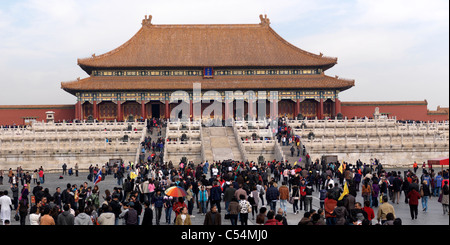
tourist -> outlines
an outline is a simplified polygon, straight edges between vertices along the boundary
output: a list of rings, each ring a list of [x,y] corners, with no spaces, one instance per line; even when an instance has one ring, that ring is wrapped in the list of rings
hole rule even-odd
[[[119,219],[121,215],[117,216],[112,212],[112,208],[109,206],[105,204],[103,204],[101,208],[101,214],[97,217],[96,222],[99,225],[117,225],[116,219]],[[124,208],[125,209],[126,209],[128,213],[128,209]]]
[[[39,178],[39,182],[42,184],[46,183],[45,182],[44,171],[41,165],[41,169],[40,167],[38,174]]]
[[[221,216],[218,212],[218,210],[216,206],[214,205],[212,205],[210,210],[205,216],[204,222],[203,225],[222,225]]]
[[[12,204],[11,198],[8,195],[8,191],[4,190],[6,191],[1,192],[0,190],[0,207],[1,205],[0,213],[0,218],[2,221],[4,226],[5,223],[5,220],[11,220],[11,210],[13,209]]]
[[[247,191],[243,189],[243,185],[242,183],[237,185],[239,185],[239,188],[234,192],[234,196],[239,200],[240,199],[240,195],[244,195],[246,201],[248,199],[247,192]]]
[[[420,188],[420,192],[419,192],[422,199],[422,207],[424,212],[426,212],[428,209],[428,201],[429,197],[431,200],[431,193],[429,184],[428,180],[424,180]]]
[[[443,212],[444,216],[445,214],[449,215],[449,187],[448,180],[446,183],[445,181],[441,190],[441,196],[442,194],[441,203],[443,207]]]
[[[87,202],[93,205],[96,210],[99,209],[100,205],[99,198],[99,193],[98,186],[94,186],[94,189],[93,187],[92,192],[87,199]],[[66,196],[70,198],[69,200],[72,200],[72,193],[74,192],[68,191],[69,195]]]
[[[394,207],[390,204],[388,202],[388,196],[383,196],[382,199],[382,203],[378,209],[377,218],[377,219],[380,224],[384,224],[385,223],[387,219],[386,216],[388,213],[392,213],[394,216],[395,218],[395,212]]]
[[[187,209],[187,206],[184,201],[184,198],[182,197],[178,197],[178,201],[177,202],[173,204],[173,211],[174,211],[176,216],[175,219],[176,219],[179,214],[181,214],[182,211],[185,206]]]
[[[272,181],[271,183],[270,181],[270,185],[266,192],[266,198],[267,202],[270,206],[270,210],[276,211],[276,204],[279,198],[280,194],[278,188],[276,187],[276,183]]]
[[[191,218],[196,218],[192,214],[194,206],[194,193],[192,189],[193,189],[193,185],[191,184],[190,183],[186,191],[187,194],[185,198],[186,198],[187,203],[188,207],[188,212]]]
[[[293,185],[291,190],[292,192],[291,196],[293,200],[293,204],[292,202],[293,208],[293,214],[298,214],[299,212],[298,202],[299,200],[299,194],[300,196],[298,185]],[[326,194],[326,190],[324,189],[323,189],[325,194]],[[322,198],[321,201],[322,203]]]
[[[121,217],[123,218],[125,226],[126,225],[139,225],[139,219],[138,221],[139,212],[133,207],[135,207],[135,203],[133,201],[129,201],[127,205],[124,205],[124,209],[127,209],[128,211],[123,213],[123,216],[121,213]]]
[[[284,214],[284,210],[281,208],[279,208],[277,212],[277,213],[276,217],[278,215],[282,217],[278,220],[277,218],[278,221],[282,222],[283,225],[288,225],[288,223],[285,215]]]
[[[347,223],[347,218],[349,217],[349,213],[347,209],[345,208],[343,200],[338,200],[336,205],[337,205],[334,210],[334,214],[336,215],[336,225],[346,225]]]
[[[378,206],[379,200],[378,202],[380,190],[378,183],[375,180],[372,185],[372,196],[371,207],[378,207]]]
[[[16,213],[19,214],[20,225],[25,225],[26,219],[26,217],[28,213],[29,205],[27,199],[21,199],[19,202],[17,210],[16,208]]]
[[[240,214],[241,225],[247,225],[248,217],[248,215],[252,210],[251,204],[245,199],[245,195],[241,194],[239,197],[239,203],[240,211],[239,216]]]
[[[367,199],[364,203],[363,211],[366,212],[367,216],[367,220],[369,221],[369,224],[372,224],[372,221],[375,217],[374,211],[370,206],[370,201],[368,200]]]
[[[259,225],[263,225],[267,222],[267,218],[268,219],[266,214],[267,210],[267,208],[265,207],[261,207],[259,211],[259,213],[256,218],[256,224]]]
[[[284,213],[282,214],[286,215],[287,213],[287,207],[288,199],[290,198],[288,186],[287,188],[286,183],[284,180],[282,183],[282,185],[279,189],[279,193],[280,193],[279,197],[280,201],[280,206]],[[311,197],[312,199],[312,196]]]
[[[406,175],[402,183],[402,191],[404,192],[405,198],[405,203],[409,203],[408,201],[408,197],[407,197],[408,195],[410,183],[412,182],[412,179],[407,175]]]
[[[385,225],[394,225],[394,223],[395,217],[393,213],[388,213],[386,216],[386,221],[382,224]]]
[[[58,216],[57,221],[57,225],[74,225],[74,219],[75,219],[74,215],[70,213],[70,205],[68,204],[64,204],[63,208],[64,212],[60,213]]]
[[[30,209],[30,216],[29,214],[30,225],[40,225],[40,218],[41,216],[40,209],[37,205],[33,205]]]
[[[401,177],[400,172],[397,175],[394,171],[394,177],[392,185],[393,193],[393,200],[392,198],[393,203],[399,204],[400,196],[400,195],[402,188],[403,181]]]
[[[173,197],[165,195],[163,199],[164,199],[164,203],[165,215],[166,223],[169,224],[171,223],[171,215],[173,208]]]
[[[298,225],[313,225],[313,223],[311,217],[312,216],[310,212],[306,211],[304,214],[304,215],[300,221],[299,221]]]
[[[266,225],[284,225],[281,222],[276,219],[275,218],[275,212],[273,210],[269,210],[271,211],[268,211],[267,216],[267,221],[263,224]]]
[[[363,184],[361,190],[361,195],[363,198],[364,202],[368,201],[372,201],[371,200],[372,189],[370,185],[370,180],[368,179],[364,179]]]
[[[183,206],[179,209],[180,212],[177,216],[175,221],[175,225],[192,225],[191,221],[190,216],[188,213],[188,211],[187,206]]]
[[[414,219],[412,220],[417,219],[418,213],[418,201],[421,197],[419,193],[414,189],[412,189],[412,190],[408,192],[408,197],[410,210],[411,218]]]
[[[255,218],[255,213],[258,214],[259,198],[259,193],[256,186],[253,186],[253,190],[250,193],[248,198],[250,203],[251,203],[252,207],[252,220],[256,219]]]
[[[206,215],[206,208],[208,200],[208,191],[207,191],[205,186],[203,185],[201,185],[200,190],[198,196],[199,194],[199,199],[200,205],[201,207],[200,212],[202,215]],[[224,200],[226,196],[227,198],[227,194],[228,190],[232,187],[228,187],[224,196]]]
[[[213,184],[212,188],[210,190],[210,201],[211,205],[216,205],[218,209],[218,212],[221,213],[221,198],[222,190],[217,181],[214,181]]]
[[[240,207],[237,198],[233,196],[228,206],[227,212],[228,210],[229,218],[232,226],[233,225],[237,225],[238,216],[240,212]]]
[[[145,202],[144,200],[144,217],[143,217],[141,225],[153,225],[153,211],[151,207],[150,202],[146,200]],[[159,225],[159,222],[157,222],[157,225]]]
[[[312,185],[310,181],[306,186],[304,190],[305,194],[305,196],[304,200],[305,200],[304,204],[305,208],[305,211],[311,211],[312,209],[312,194],[314,191],[312,187]]]
[[[74,225],[93,225],[93,223],[91,217],[87,214],[90,210],[88,207],[86,208],[79,208],[79,214],[75,217],[74,221]],[[42,224],[42,221],[41,222]]]

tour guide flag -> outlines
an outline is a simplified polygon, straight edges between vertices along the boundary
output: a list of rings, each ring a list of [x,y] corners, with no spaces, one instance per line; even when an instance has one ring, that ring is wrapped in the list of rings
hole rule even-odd
[[[343,193],[341,195],[338,200],[340,201],[341,200],[348,194],[349,194],[349,191],[347,182],[345,182]]]
[[[132,171],[131,173],[130,171],[130,179],[132,179],[132,180],[136,178],[137,176],[137,174]]]
[[[94,181],[94,185],[97,185],[102,179],[102,172],[100,169],[99,171],[95,177]]]

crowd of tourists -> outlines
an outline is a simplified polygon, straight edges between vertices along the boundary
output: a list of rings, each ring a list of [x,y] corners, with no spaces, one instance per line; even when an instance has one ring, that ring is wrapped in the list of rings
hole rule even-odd
[[[193,224],[191,218],[201,218],[204,225],[222,225],[225,218],[233,225],[249,225],[249,220],[258,225],[400,225],[405,217],[397,217],[394,205],[403,201],[410,206],[411,219],[417,219],[419,215],[418,207],[421,202],[422,212],[428,212],[428,201],[432,198],[437,198],[442,205],[444,215],[448,215],[449,169],[437,172],[422,166],[422,174],[417,174],[418,166],[414,164],[413,169],[403,173],[384,169],[381,163],[376,159],[367,164],[360,161],[352,164],[345,162],[333,162],[329,163],[319,159],[300,164],[273,160],[257,162],[228,160],[224,161],[195,163],[183,160],[179,163],[165,162],[163,154],[165,143],[160,133],[161,121],[150,120],[148,127],[158,132],[156,138],[146,137],[142,143],[144,156],[138,163],[127,163],[121,162],[89,167],[88,181],[79,185],[67,183],[65,189],[57,188],[51,191],[45,187],[45,175],[42,167],[30,174],[19,167],[14,172],[11,168],[7,174],[0,170],[0,187],[9,186],[0,191],[1,220],[3,224],[10,224],[12,217],[22,225],[28,224],[35,225],[157,225],[164,224],[187,225]],[[96,182],[100,174],[104,178],[115,178],[118,182],[110,189],[100,190]],[[284,142],[291,137],[290,130],[280,121],[277,138]],[[181,196],[170,196],[165,194],[166,190],[174,186],[182,188],[186,193]],[[303,217],[295,224],[288,224],[287,216],[303,211]],[[313,206],[313,200],[317,196],[320,204]],[[295,143],[300,146],[294,138],[285,144]],[[67,165],[63,164],[63,175],[66,174]],[[359,194],[362,198],[362,202],[355,201]],[[78,167],[75,172],[78,177]]]
[[[342,225],[401,224],[401,218],[396,216],[394,204],[403,201],[409,204],[412,219],[417,219],[419,214],[418,209],[420,199],[423,213],[428,210],[428,200],[433,197],[439,198],[442,205],[444,214],[448,215],[448,170],[436,172],[423,168],[421,176],[416,175],[417,168],[403,173],[385,170],[380,163],[364,164],[359,161],[353,165],[346,163],[327,163],[317,160],[306,167],[275,161],[258,163],[233,161],[207,162],[196,165],[191,162],[176,164],[163,162],[159,157],[154,156],[141,163],[121,163],[108,168],[90,167],[91,177],[102,171],[103,175],[111,174],[119,180],[113,189],[101,192],[98,187],[91,182],[85,182],[81,185],[67,184],[65,189],[58,188],[52,193],[45,187],[45,180],[37,177],[35,186],[31,189],[32,178],[20,171],[16,174],[9,172],[7,176],[10,189],[0,191],[1,217],[3,224],[8,224],[13,217],[24,226],[28,218],[31,225],[157,225],[162,224],[189,225],[194,215],[204,216],[204,225],[219,225],[223,223],[222,216],[230,221],[232,225],[247,225],[250,218],[258,225],[287,225],[286,216],[304,211],[303,217],[297,225]],[[172,186],[178,186],[186,190],[187,195],[182,197],[173,197],[165,195],[165,190]],[[320,198],[320,207],[316,210],[312,207],[313,193]],[[354,201],[358,194],[363,197],[363,203]],[[292,204],[292,210],[288,210],[288,203]],[[375,213],[373,207],[379,210]]]

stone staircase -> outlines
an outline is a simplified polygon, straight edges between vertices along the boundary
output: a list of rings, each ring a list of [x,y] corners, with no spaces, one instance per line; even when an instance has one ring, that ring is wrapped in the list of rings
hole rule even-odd
[[[293,144],[292,144],[288,146],[284,146],[280,144],[283,152],[287,161],[293,166],[296,161],[298,165],[299,163],[300,165],[300,166],[304,167],[306,163],[306,158],[303,154],[303,151],[301,151],[299,156],[297,158],[297,148],[295,151],[293,155],[293,157],[291,157],[291,148]],[[298,160],[302,159],[301,160],[301,161]],[[294,147],[296,148],[295,145]]]
[[[205,161],[208,160],[209,162],[214,161],[221,161],[231,159],[235,160],[242,161],[242,155],[239,150],[233,131],[231,127],[202,127],[202,132],[204,152],[203,160]]]

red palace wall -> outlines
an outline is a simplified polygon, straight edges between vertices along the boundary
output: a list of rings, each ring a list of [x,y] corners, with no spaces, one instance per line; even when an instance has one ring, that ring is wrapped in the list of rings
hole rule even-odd
[[[381,114],[385,114],[389,117],[397,116],[397,120],[433,121],[444,121],[449,120],[448,108],[440,108],[439,106],[437,111],[430,111],[428,110],[426,101],[414,101],[398,102],[392,101],[390,102],[341,102],[341,112],[344,117],[351,118],[357,117],[361,118],[365,117],[372,118],[376,107],[378,107]],[[25,118],[36,118],[37,121],[46,121],[46,111],[55,111],[55,121],[71,121],[76,118],[75,114],[76,112],[75,105],[34,105],[30,106],[18,105],[12,106],[0,106],[0,125],[21,125],[25,124]],[[161,113],[164,114],[162,109]]]
[[[427,101],[415,101],[397,102],[394,101],[390,102],[342,102],[341,107],[342,113],[344,117],[351,118],[357,117],[359,118],[366,117],[372,118],[376,107],[378,107],[381,114],[386,114],[389,118],[396,116],[398,121],[399,120],[432,121],[444,121],[449,120],[448,112],[438,111],[429,111],[427,107]]]
[[[55,122],[64,120],[68,121],[72,121],[75,117],[75,106],[73,105],[16,105],[10,106],[0,106],[0,125],[25,125],[25,118],[34,118],[38,121],[46,121],[46,112],[51,111],[55,112]]]

